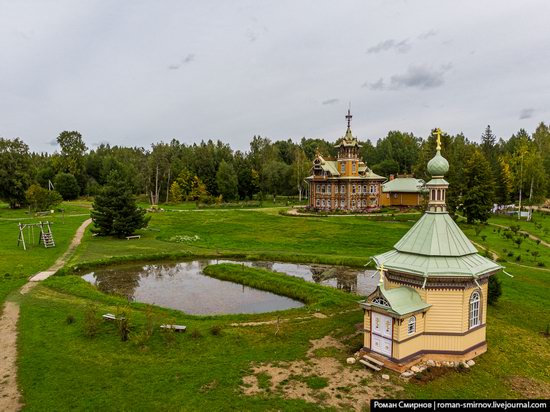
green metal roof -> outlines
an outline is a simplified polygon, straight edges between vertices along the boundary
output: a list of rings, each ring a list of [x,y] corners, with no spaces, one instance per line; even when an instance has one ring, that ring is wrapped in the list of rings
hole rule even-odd
[[[373,294],[379,293],[386,299],[390,306],[390,309],[389,307],[372,302],[362,302],[362,305],[366,307],[378,307],[398,316],[403,316],[410,313],[420,312],[432,306],[423,301],[418,293],[412,288],[405,286],[390,289],[386,289],[382,286],[379,286]]]
[[[484,274],[493,272],[503,267],[490,260],[476,253],[463,256],[426,256],[400,252],[396,250],[392,250],[388,252],[372,257],[378,267],[383,264],[385,269],[392,271],[406,273],[426,277],[472,277],[476,278]]]
[[[422,179],[410,178],[396,178],[387,182],[382,185],[382,191],[386,193],[387,192],[396,192],[417,193],[421,193],[423,190],[424,182]]]
[[[483,274],[499,270],[502,267],[491,260],[479,255],[477,250],[471,242],[447,213],[440,213],[426,212],[416,224],[394,245],[394,249],[385,253],[372,257],[378,266],[382,264],[389,270],[423,276],[477,277]]]
[[[448,186],[449,184],[446,180],[442,178],[437,178],[439,179],[431,179],[427,184],[426,182],[426,186],[440,186],[444,185]]]
[[[393,246],[397,251],[430,256],[461,256],[473,253],[477,253],[477,250],[451,217],[446,213],[438,213],[426,212],[406,234]]]

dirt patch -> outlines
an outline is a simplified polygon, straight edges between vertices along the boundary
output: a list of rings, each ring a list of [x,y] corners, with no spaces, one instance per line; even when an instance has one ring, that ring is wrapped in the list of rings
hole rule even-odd
[[[331,357],[315,357],[315,352],[320,349],[333,348],[337,350],[346,349],[345,345],[330,335],[320,339],[310,341],[311,346],[307,353],[308,360],[302,360],[272,364],[264,364],[253,366],[251,375],[243,377],[242,392],[247,395],[265,395],[269,393],[282,396],[289,399],[301,399],[307,402],[318,403],[331,407],[352,409],[358,411],[362,410],[367,407],[372,398],[387,396],[403,389],[391,383],[374,376],[371,372],[356,366],[343,365],[338,359]],[[260,383],[258,378],[268,376],[268,387]]]
[[[512,376],[507,379],[512,389],[523,397],[528,398],[546,399],[550,398],[550,384],[543,382],[530,378],[522,376]]]
[[[16,382],[17,372],[16,361],[17,357],[16,346],[17,331],[16,327],[19,314],[19,306],[13,302],[6,302],[0,320],[0,348],[2,348],[0,356],[0,410],[5,411],[16,411],[22,408],[21,399]]]
[[[20,294],[24,295],[25,294],[29,292],[30,290],[34,288],[34,286],[38,283],[34,282],[29,282],[24,285],[23,286],[20,290]]]

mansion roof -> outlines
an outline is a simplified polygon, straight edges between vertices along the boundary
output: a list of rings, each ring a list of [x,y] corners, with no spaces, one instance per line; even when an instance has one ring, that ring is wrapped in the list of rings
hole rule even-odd
[[[396,193],[394,192],[409,193],[420,193],[424,191],[424,187],[425,183],[423,179],[409,178],[397,178],[385,182],[382,186],[382,192],[386,193],[387,192]]]

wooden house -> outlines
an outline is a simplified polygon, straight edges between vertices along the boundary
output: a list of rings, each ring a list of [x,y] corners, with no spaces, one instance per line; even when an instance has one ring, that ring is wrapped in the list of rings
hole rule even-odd
[[[424,180],[415,178],[411,176],[399,176],[395,178],[392,174],[389,180],[382,184],[380,202],[381,206],[414,207],[418,207],[422,205],[426,190]]]

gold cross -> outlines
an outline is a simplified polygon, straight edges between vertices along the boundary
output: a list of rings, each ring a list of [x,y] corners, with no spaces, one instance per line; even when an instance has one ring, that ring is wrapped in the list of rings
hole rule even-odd
[[[435,130],[435,134],[437,137],[437,145],[436,150],[441,150],[441,132],[440,128],[436,128]]]

